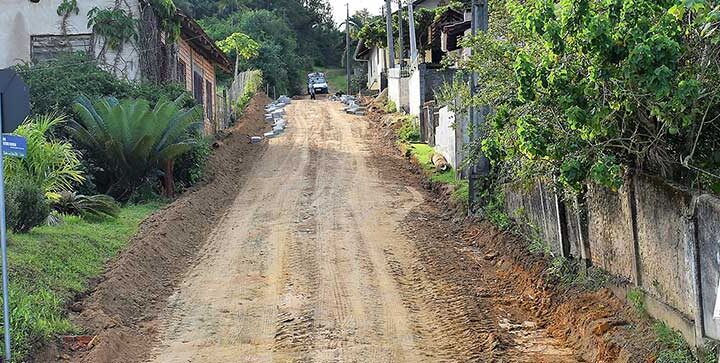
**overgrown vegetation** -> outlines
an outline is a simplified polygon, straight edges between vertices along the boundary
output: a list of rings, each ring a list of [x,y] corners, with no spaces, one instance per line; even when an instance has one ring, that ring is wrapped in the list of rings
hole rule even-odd
[[[454,187],[451,197],[453,201],[461,203],[467,203],[469,195],[468,192],[468,181],[458,178],[455,171],[451,169],[443,172],[438,172],[432,162],[432,156],[436,153],[434,149],[426,144],[412,143],[403,143],[404,146],[409,154],[415,158],[431,182],[444,185],[449,185]]]
[[[44,61],[36,64],[26,63],[18,65],[16,69],[30,88],[31,104],[32,113],[36,115],[54,114],[61,115],[72,115],[72,105],[78,96],[85,95],[91,98],[111,96],[119,98],[142,98],[148,100],[153,105],[160,99],[176,99],[182,95],[187,95],[188,102],[183,105],[190,108],[194,103],[192,96],[187,92],[183,86],[175,83],[170,83],[159,85],[135,83],[120,79],[114,75],[98,66],[98,62],[83,53],[68,53],[51,60]]]
[[[420,131],[417,118],[410,116],[406,116],[400,119],[401,125],[397,132],[398,137],[402,142],[409,143],[416,143],[420,141]]]
[[[77,332],[65,315],[65,306],[75,295],[88,289],[87,281],[103,272],[105,263],[119,252],[137,231],[139,223],[148,215],[159,207],[159,204],[148,204],[124,207],[117,218],[90,222],[75,216],[64,216],[64,224],[57,226],[47,226],[39,227],[26,234],[10,234],[8,248],[10,276],[11,322],[12,339],[14,354],[18,361],[28,354],[33,347],[58,335]],[[41,193],[39,201],[45,201]]]
[[[174,197],[174,170],[175,160],[185,153],[191,151],[196,141],[194,134],[201,127],[202,111],[198,106],[187,110],[182,108],[182,99],[171,101],[160,101],[153,109],[146,100],[105,98],[93,101],[84,96],[79,98],[74,107],[80,119],[70,125],[69,131],[77,141],[90,152],[88,156],[103,166],[103,173],[95,176],[95,183],[103,193],[121,200],[128,200],[134,191],[142,184],[156,177],[162,177],[165,196]]]
[[[587,182],[594,182],[615,190],[622,184],[625,173],[632,169],[640,169],[693,186],[720,190],[720,157],[715,140],[720,136],[720,98],[715,90],[720,82],[720,34],[716,31],[720,18],[720,9],[714,1],[635,0],[581,1],[510,0],[506,2],[490,2],[490,30],[466,41],[465,45],[473,49],[472,58],[461,62],[461,69],[478,73],[478,96],[472,100],[464,98],[461,110],[471,104],[490,106],[492,110],[482,143],[474,146],[477,155],[480,150],[489,158],[499,179],[531,179],[538,176],[557,175],[558,183],[568,191],[580,191]],[[454,94],[467,94],[461,90],[455,90]]]
[[[261,71],[251,71],[249,78],[245,84],[242,94],[239,99],[235,101],[235,108],[236,112],[241,113],[244,111],[249,104],[253,96],[255,95],[262,85],[263,79],[263,75]],[[236,117],[240,117],[239,113]]]

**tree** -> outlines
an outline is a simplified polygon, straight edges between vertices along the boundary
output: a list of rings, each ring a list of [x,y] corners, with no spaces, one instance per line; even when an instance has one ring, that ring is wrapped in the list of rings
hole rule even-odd
[[[257,56],[260,48],[259,44],[246,34],[239,32],[235,32],[223,40],[217,42],[218,47],[222,50],[227,53],[235,52],[235,70],[234,75],[238,75],[240,59],[248,60]]]

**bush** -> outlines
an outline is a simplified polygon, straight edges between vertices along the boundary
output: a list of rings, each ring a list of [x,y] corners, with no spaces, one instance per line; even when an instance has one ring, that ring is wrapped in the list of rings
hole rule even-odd
[[[172,83],[161,85],[135,83],[120,79],[97,66],[96,62],[83,53],[67,53],[55,59],[41,62],[36,64],[28,63],[22,64],[16,67],[18,72],[30,88],[32,110],[33,114],[49,114],[58,112],[68,115],[72,114],[72,105],[77,97],[84,95],[92,99],[107,96],[113,96],[119,98],[140,98],[148,100],[153,106],[163,98],[173,100],[183,95],[189,95],[182,106],[188,108],[195,105],[195,101],[182,85],[177,83]]]
[[[41,62],[37,64],[27,63],[17,66],[17,71],[29,86],[33,114],[47,114],[55,112],[60,112],[64,114],[71,114],[73,102],[79,95],[83,94],[93,97],[113,95],[120,96],[128,94],[132,88],[128,82],[119,80],[112,74],[99,68],[94,60],[82,53],[62,55],[55,59]]]
[[[16,233],[25,233],[30,231],[31,229],[44,223],[47,217],[50,213],[50,208],[46,200],[41,187],[35,184],[30,179],[20,179],[8,183],[6,187],[6,201],[7,223],[9,228]]]
[[[62,192],[58,201],[53,204],[53,209],[63,214],[94,218],[103,218],[110,217],[114,218],[118,216],[120,212],[120,208],[112,197],[105,195],[97,195],[89,196],[78,194],[74,192]]]
[[[263,73],[260,71],[250,71],[250,76],[244,87],[243,93],[240,97],[235,103],[235,111],[238,117],[243,113],[245,109],[249,104],[252,98],[256,93],[262,84],[263,78]]]
[[[5,169],[7,179],[11,181],[29,179],[41,188],[48,200],[55,200],[59,199],[59,193],[72,190],[75,185],[82,183],[85,179],[83,173],[79,154],[68,141],[55,138],[51,135],[67,121],[64,116],[46,115],[33,117],[18,127],[14,133],[27,139],[28,154],[26,158],[6,158]]]
[[[398,136],[401,141],[408,143],[416,142],[420,141],[420,130],[415,117],[407,117],[403,119],[402,124],[398,132]]]
[[[175,160],[192,149],[197,140],[192,136],[201,125],[202,113],[200,108],[182,109],[182,100],[170,101],[162,101],[152,109],[148,101],[139,99],[127,99],[120,101],[114,98],[105,98],[93,102],[86,97],[80,97],[74,107],[79,119],[71,124],[68,130],[78,143],[88,150],[88,154],[102,171],[94,176],[94,180],[101,193],[109,195],[119,200],[125,201],[147,180],[162,177],[166,196],[174,197],[174,166]]]
[[[212,152],[211,140],[198,135],[192,149],[175,161],[175,171],[176,181],[181,188],[193,186],[202,180],[204,174],[207,161]]]
[[[127,97],[148,100],[152,106],[154,106],[163,99],[168,100],[175,100],[182,97],[181,107],[186,108],[194,107],[196,103],[192,94],[188,92],[182,84],[178,83],[170,83],[162,85],[158,85],[146,83],[140,84],[133,84],[128,92]],[[124,95],[118,95],[118,97],[124,97]]]
[[[387,113],[394,113],[398,111],[397,106],[393,100],[388,99],[386,105],[385,103],[384,111]]]

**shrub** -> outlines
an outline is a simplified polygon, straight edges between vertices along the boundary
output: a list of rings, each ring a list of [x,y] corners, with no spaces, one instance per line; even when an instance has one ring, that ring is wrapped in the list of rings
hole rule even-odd
[[[250,75],[248,81],[245,83],[242,95],[240,97],[235,103],[235,112],[237,113],[237,117],[241,115],[250,102],[252,98],[258,90],[262,84],[263,78],[263,73],[260,71],[250,71]]]
[[[83,94],[93,97],[115,95],[120,96],[127,95],[131,88],[128,82],[119,80],[112,74],[99,68],[94,60],[82,53],[76,53],[62,55],[55,59],[41,62],[37,64],[26,63],[17,66],[17,70],[29,87],[33,114],[47,114],[58,111],[64,114],[70,114],[72,110],[72,104],[79,95]]]
[[[198,135],[192,149],[176,160],[175,165],[175,172],[176,182],[182,187],[188,187],[196,184],[202,180],[204,174],[207,161],[212,152],[211,140],[207,138]]]
[[[177,158],[191,150],[196,141],[193,136],[201,125],[202,113],[199,107],[184,110],[181,106],[184,100],[169,101],[161,100],[153,109],[147,100],[104,98],[93,103],[86,97],[80,97],[74,106],[75,111],[80,117],[79,122],[73,122],[68,130],[78,142],[89,151],[89,155],[103,171],[95,176],[95,181],[100,191],[117,199],[127,200],[135,190],[149,178],[162,177],[166,196],[174,196],[174,163]]]
[[[385,103],[384,111],[387,113],[394,113],[398,111],[397,106],[393,100],[388,99],[386,105]]]
[[[196,103],[193,97],[181,83],[170,83],[161,85],[157,85],[149,83],[143,83],[141,84],[134,84],[126,95],[115,95],[118,97],[126,97],[148,100],[151,106],[154,106],[162,100],[174,100],[181,99],[180,107],[189,108],[194,107]]]
[[[120,208],[112,197],[105,195],[97,195],[89,196],[78,194],[74,192],[64,192],[58,201],[53,204],[53,209],[63,214],[85,217],[103,218],[108,217],[117,217],[120,212]]]
[[[416,142],[420,141],[420,131],[419,126],[416,121],[416,118],[412,117],[405,117],[402,121],[401,126],[397,133],[400,140],[407,143]]]
[[[19,126],[15,133],[26,138],[28,150],[26,158],[16,158],[10,157],[6,158],[5,169],[8,180],[21,180],[28,179],[41,188],[47,199],[54,200],[59,199],[59,193],[72,190],[74,185],[84,181],[80,158],[78,153],[69,142],[56,139],[51,136],[54,130],[66,122],[65,116],[52,115],[36,116]]]
[[[50,213],[50,209],[41,188],[30,179],[19,179],[8,183],[6,187],[6,201],[7,223],[9,228],[16,233],[24,233],[28,232],[33,228],[42,224]]]

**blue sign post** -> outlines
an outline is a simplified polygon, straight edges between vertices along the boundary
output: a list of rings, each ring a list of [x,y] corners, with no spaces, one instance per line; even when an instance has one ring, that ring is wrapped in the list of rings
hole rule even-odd
[[[3,135],[0,150],[0,252],[2,260],[3,319],[5,352],[5,361],[11,362],[10,312],[9,305],[9,287],[7,253],[7,242],[4,173],[4,155],[25,157],[27,152],[27,144],[24,138],[14,135]],[[7,133],[13,132],[29,113],[29,88],[12,69],[2,69],[0,73],[0,131]]]
[[[24,158],[27,156],[27,140],[23,137],[11,134],[2,134],[2,154],[6,156],[11,156],[15,157]]]

